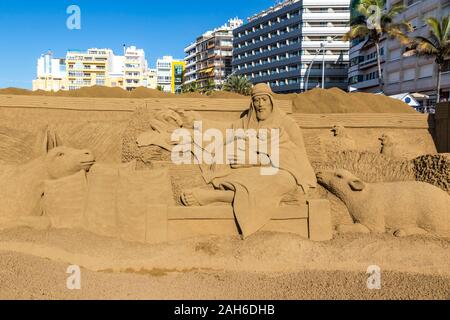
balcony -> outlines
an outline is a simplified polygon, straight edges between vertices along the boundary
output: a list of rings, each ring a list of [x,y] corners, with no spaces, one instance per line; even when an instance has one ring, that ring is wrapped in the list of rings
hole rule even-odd
[[[325,34],[323,35],[334,34],[344,34],[350,30],[350,27],[339,27],[319,26],[315,27],[307,26],[303,26],[302,31],[302,32],[305,36],[310,34],[314,35],[319,34],[317,35]]]
[[[350,46],[350,42],[338,41],[327,42],[327,40],[319,41],[312,41],[306,40],[301,42],[304,49],[313,48],[320,48],[322,43],[325,43],[325,47],[328,49],[337,49],[348,50]]]
[[[310,13],[305,12],[302,17],[303,17],[304,22],[305,20],[320,21],[327,21],[340,20],[349,21],[350,19],[350,12],[345,13],[337,12],[316,12],[318,13],[308,12]]]

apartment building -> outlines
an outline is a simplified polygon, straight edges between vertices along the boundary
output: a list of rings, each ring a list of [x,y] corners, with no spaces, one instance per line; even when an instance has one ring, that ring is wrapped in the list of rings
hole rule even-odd
[[[185,56],[184,60],[186,64],[186,68],[185,75],[184,84],[189,84],[194,82],[197,80],[196,63],[196,53],[197,43],[195,42],[187,46],[184,50]]]
[[[350,14],[350,0],[287,0],[249,18],[246,24],[234,30],[233,53],[233,72],[238,75],[244,75],[253,83],[268,83],[276,93],[288,93],[299,92],[323,85],[327,88],[336,87],[346,90],[347,86],[349,55],[349,42],[342,42],[342,36],[349,30]]]
[[[377,54],[376,47],[374,43],[365,38],[366,39],[359,39],[351,41],[351,47],[349,53],[350,63],[348,72],[349,90],[352,91],[359,91],[373,93],[377,93],[381,92],[381,88],[380,84]],[[385,68],[386,57],[385,53],[386,39],[384,36],[380,44],[380,60],[382,72]]]
[[[155,89],[157,88],[157,70],[155,69],[148,69],[145,79],[144,83],[144,87]]]
[[[66,59],[55,59],[51,53],[47,53],[38,59],[37,64],[37,77],[33,82],[33,90],[59,91],[60,90],[74,90],[95,85],[113,87],[119,87],[130,91],[140,87],[144,87],[156,89],[157,86],[156,69],[149,69],[144,50],[138,49],[134,46],[124,47],[124,55],[115,55],[111,49],[104,49],[92,48],[85,51],[77,50],[69,50],[66,54]]]
[[[109,74],[112,68],[114,54],[111,49],[103,49],[93,48],[86,51],[68,50],[66,57],[66,65],[69,90],[74,90],[95,85],[102,86],[110,86],[109,79],[110,81]]]
[[[425,105],[434,105],[436,99],[436,95],[438,68],[433,59],[427,59],[415,56],[404,55],[405,49],[397,41],[388,39],[385,46],[386,50],[386,60],[384,68],[385,88],[386,95],[395,95],[405,93],[419,93],[415,96],[421,96],[429,97],[429,99],[419,99],[419,102]],[[410,37],[421,36],[429,37],[429,30],[424,20],[429,17],[435,17],[439,19],[450,14],[450,0],[387,0],[388,7],[398,3],[403,3],[406,9],[402,14],[397,17],[397,21],[404,20],[410,22],[414,29]],[[449,58],[442,73],[442,88],[441,99],[449,100],[450,96],[450,60]]]
[[[199,87],[204,87],[212,85],[216,87],[221,87],[227,78],[232,72],[233,31],[235,29],[243,24],[243,21],[238,18],[232,18],[227,23],[220,27],[206,32],[197,38],[196,41],[187,46],[184,51],[185,53],[186,71],[184,84],[196,82]]]
[[[163,58],[157,59],[156,65],[157,79],[157,86],[161,88],[162,91],[172,93],[176,93],[181,92],[181,86],[183,82],[186,65],[185,61],[181,60],[175,59],[171,56],[164,56]]]
[[[123,69],[124,83],[124,88],[128,91],[132,91],[138,87],[145,86],[143,82],[146,82],[147,76],[148,66],[147,61],[145,58],[145,52],[141,49],[137,49],[134,45],[125,49]]]
[[[50,91],[54,91],[65,90],[67,86],[66,76],[65,59],[55,58],[53,57],[53,53],[49,51],[40,57],[37,62],[37,75],[36,79],[32,81],[32,87],[33,91],[39,90]]]

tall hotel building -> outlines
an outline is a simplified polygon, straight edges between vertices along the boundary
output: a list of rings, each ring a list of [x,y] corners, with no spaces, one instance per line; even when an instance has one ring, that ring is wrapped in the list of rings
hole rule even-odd
[[[237,18],[229,19],[227,24],[213,30],[205,33],[197,38],[195,42],[186,47],[184,51],[185,55],[186,71],[184,84],[196,83],[198,87],[205,87],[212,84],[218,87],[222,86],[228,76],[232,73],[233,41],[233,30],[243,24],[243,21]]]
[[[346,90],[348,82],[349,42],[342,42],[342,36],[349,30],[350,14],[350,0],[287,0],[248,19],[248,23],[234,30],[233,73],[237,75],[244,75],[253,83],[268,83],[276,93],[291,93],[304,91],[322,85],[322,66],[325,61],[325,88],[337,87]]]

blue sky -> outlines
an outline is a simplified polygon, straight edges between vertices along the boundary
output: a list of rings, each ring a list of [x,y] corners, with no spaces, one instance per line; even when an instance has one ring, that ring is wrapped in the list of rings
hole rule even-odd
[[[145,49],[150,66],[154,66],[156,59],[164,55],[172,55],[179,58],[183,58],[183,48],[203,32],[223,24],[230,18],[237,16],[243,19],[274,4],[275,0],[228,0],[224,1],[190,0],[168,0],[164,1],[142,0],[42,0],[36,1],[0,0],[0,87],[14,87],[31,88],[31,81],[36,75],[36,60],[45,51],[52,50],[57,57],[64,57],[67,49],[86,49],[92,47],[105,47],[113,49],[116,54],[122,53],[122,44],[133,45]],[[69,5],[78,5],[81,10],[81,30],[68,30],[65,22],[69,16],[65,11]]]

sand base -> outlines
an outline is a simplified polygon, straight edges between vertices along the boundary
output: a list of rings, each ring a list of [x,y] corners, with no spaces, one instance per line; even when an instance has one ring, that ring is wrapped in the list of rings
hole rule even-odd
[[[260,233],[243,242],[236,237],[208,237],[152,246],[125,242],[96,236],[82,231],[56,230],[41,232],[23,229],[0,232],[0,298],[5,299],[218,299],[450,299],[450,241],[418,237],[398,239],[388,235],[365,235],[338,237],[332,241],[321,243],[311,242],[291,234]],[[66,269],[71,263],[82,266],[82,291],[71,291],[66,288]],[[382,270],[382,290],[371,291],[366,288],[367,277],[365,273],[368,265],[378,264]]]

